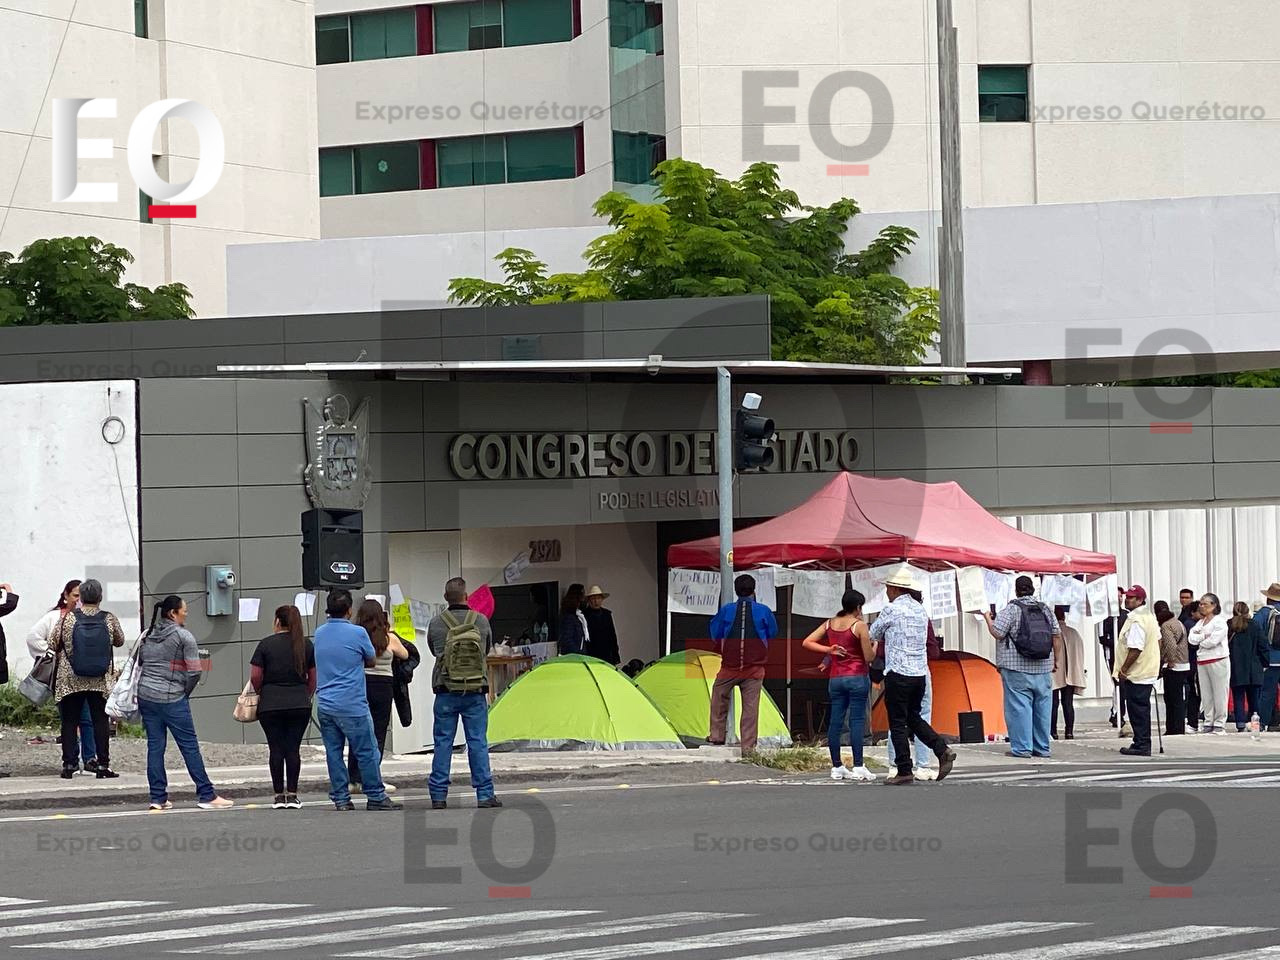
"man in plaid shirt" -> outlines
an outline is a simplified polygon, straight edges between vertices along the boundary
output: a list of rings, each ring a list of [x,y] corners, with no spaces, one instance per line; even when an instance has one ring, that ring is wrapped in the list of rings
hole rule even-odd
[[[988,612],[984,612],[989,631],[996,641],[996,665],[1000,671],[1004,692],[1004,712],[1011,748],[1009,755],[1022,758],[1033,756],[1041,758],[1049,758],[1052,699],[1052,675],[1056,659],[1052,653],[1044,659],[1032,659],[1021,654],[1014,643],[1025,616],[1044,617],[1053,636],[1060,635],[1060,629],[1053,611],[1034,596],[1036,586],[1029,576],[1019,576],[1015,583],[1015,598],[994,617]]]

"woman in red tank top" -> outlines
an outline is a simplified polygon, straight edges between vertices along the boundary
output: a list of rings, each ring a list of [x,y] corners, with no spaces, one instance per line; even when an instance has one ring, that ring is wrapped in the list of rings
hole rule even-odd
[[[831,779],[838,780],[871,781],[877,779],[864,765],[863,743],[868,699],[871,688],[868,665],[874,657],[873,644],[861,611],[866,598],[855,589],[844,592],[840,613],[823,623],[802,642],[805,649],[831,657],[829,688],[831,716],[828,732],[828,742],[832,765]],[[844,768],[841,756],[841,736],[847,716],[853,757],[853,769]]]

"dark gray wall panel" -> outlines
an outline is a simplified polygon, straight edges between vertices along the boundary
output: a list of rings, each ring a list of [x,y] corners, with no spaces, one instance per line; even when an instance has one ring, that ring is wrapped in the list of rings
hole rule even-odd
[[[1000,468],[999,474],[999,506],[1010,507],[1039,506],[1049,504],[1061,505],[1098,504],[1110,504],[1110,466],[1096,466],[1020,468]]]
[[[1213,500],[1214,495],[1213,466],[1206,463],[1185,463],[1187,464],[1112,466],[1111,494],[1115,504],[1156,502],[1188,502]]]
[[[232,435],[144,435],[141,439],[142,485],[149,488],[211,486],[234,486],[237,482],[236,436]]]
[[[1205,463],[1213,458],[1212,428],[1207,425],[1192,428],[1190,433],[1174,433],[1154,432],[1149,425],[1140,427],[1111,427],[1110,455],[1112,464],[1166,464]]]
[[[832,479],[833,475],[769,474],[753,478],[753,483],[740,485],[740,492],[736,499],[736,515],[740,517],[771,517],[794,508]],[[708,517],[713,518],[717,515],[714,508]]]
[[[1220,464],[1236,462],[1249,463],[1264,461],[1280,461],[1280,433],[1275,426],[1223,426],[1215,425],[1213,429],[1213,459]]]
[[[423,496],[423,485],[419,483],[376,483],[364,508],[364,522],[366,531],[416,531],[425,529],[425,506]]]
[[[875,431],[874,450],[874,461],[878,471],[896,470],[974,468],[988,466],[996,462],[996,431],[989,429],[925,429],[916,430],[896,429]]]
[[[1106,405],[1108,398],[1107,387],[1072,386],[1071,387],[997,388],[997,418],[1001,427],[1082,427],[1107,425]]]
[[[257,595],[268,589],[294,590],[289,595],[290,602],[293,594],[301,590],[301,541],[300,524],[294,524],[297,528],[292,534],[275,537],[245,538],[241,540],[239,573],[241,590],[248,596]]]
[[[300,514],[311,508],[302,483],[285,486],[259,487],[245,487],[240,490],[239,534],[243,537],[266,537],[292,535],[300,530]]]
[[[1232,425],[1280,425],[1280,391],[1242,388],[1218,388],[1213,391],[1212,415],[1215,426]]]
[[[290,343],[284,348],[285,363],[291,364],[325,362],[375,362],[438,361],[443,359],[441,340],[424,338],[408,340],[384,340],[376,338],[364,337],[357,340],[343,339],[336,341]]]
[[[1221,500],[1240,499],[1264,499],[1275,501],[1280,493],[1280,463],[1272,462],[1253,463],[1243,462],[1239,463],[1219,463],[1214,466],[1214,480],[1215,496]]]
[[[1207,425],[1212,422],[1211,403],[1212,389],[1206,387],[1166,389],[1123,387],[1111,387],[1107,393],[1113,407],[1112,426],[1149,427],[1153,424],[1172,422],[1189,422],[1195,425]]]
[[[927,483],[956,482],[971,496],[980,503],[988,507],[1000,506],[998,471],[993,468],[979,468],[977,469],[947,469],[876,471],[875,477],[900,477]]]
[[[663,432],[678,424],[682,430],[692,431],[716,429],[716,387],[714,379],[708,378],[705,383],[679,383],[667,385],[652,381],[629,384],[605,383],[591,385],[590,402],[573,412],[577,420],[573,432],[595,431],[600,432]],[[735,399],[741,396],[741,391],[735,388]]]
[[[1072,466],[1103,465],[1108,464],[1109,431],[1104,427],[1080,426],[1068,426],[1055,429],[1040,427],[999,428],[996,432],[1000,467]]]
[[[144,380],[139,383],[139,402],[141,418],[141,431],[144,436],[160,435],[235,434],[237,430],[236,382],[224,379],[193,379],[189,380]]]
[[[876,428],[971,427],[989,427],[996,422],[996,392],[998,388],[971,386],[960,389],[946,386],[910,388],[891,386],[877,386],[872,389]]]
[[[235,454],[238,459],[239,483],[243,486],[277,485],[302,483],[306,458],[303,438],[299,430],[288,433],[272,434],[242,434],[234,439],[238,441]]]
[[[145,581],[144,587],[159,598],[169,594],[188,595],[199,595],[202,605],[205,589],[205,567],[209,565],[231,564],[239,573],[241,565],[242,540],[232,538],[218,539],[156,540],[148,538],[145,543],[143,574]]]
[[[142,529],[145,540],[190,540],[229,538],[241,536],[241,530],[238,522],[238,487],[194,487],[190,488],[144,489],[142,493]]]
[[[200,696],[198,692],[191,700],[192,715],[197,735],[201,740],[225,743],[244,743],[245,730],[258,724],[242,724],[234,720],[232,713],[236,702],[236,696]],[[183,795],[195,793],[189,783],[175,777],[171,781],[171,789]]]

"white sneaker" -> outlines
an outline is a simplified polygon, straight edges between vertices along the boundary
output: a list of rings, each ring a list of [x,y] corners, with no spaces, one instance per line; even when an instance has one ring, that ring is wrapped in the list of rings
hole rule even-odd
[[[848,772],[844,766],[840,765],[831,768],[830,779],[834,781],[840,781],[850,779]]]
[[[915,779],[919,781],[935,781],[937,778],[937,770],[931,767],[925,766],[917,766],[914,772]]]
[[[877,779],[875,774],[864,765],[855,767],[848,771],[846,775],[846,779],[864,782],[872,782]]]
[[[161,812],[173,809],[173,805],[171,801],[167,800],[162,803],[152,803],[149,805],[148,812]]]
[[[235,801],[217,796],[210,801],[204,802],[198,802],[197,806],[203,810],[220,810],[227,809],[233,806]]]
[[[384,783],[383,786],[386,793],[390,794],[395,793],[397,789],[395,785],[387,783]]]

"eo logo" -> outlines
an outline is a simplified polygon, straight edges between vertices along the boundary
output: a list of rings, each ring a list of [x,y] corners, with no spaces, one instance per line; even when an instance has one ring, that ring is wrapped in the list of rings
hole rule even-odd
[[[195,218],[197,206],[189,203],[209,193],[220,179],[225,157],[225,138],[218,119],[203,105],[191,100],[167,99],[149,105],[140,112],[131,126],[127,146],[127,156],[130,172],[137,186],[152,199],[173,202],[172,206],[150,206],[151,218]],[[52,202],[115,203],[118,197],[117,183],[78,183],[77,159],[111,159],[114,147],[111,138],[80,139],[78,135],[78,119],[114,119],[117,115],[116,99],[91,98],[87,99],[54,99],[53,104],[52,157]],[[170,118],[188,120],[196,129],[200,143],[200,154],[196,171],[191,180],[181,183],[169,183],[156,173],[152,158],[154,135],[161,122]]]

